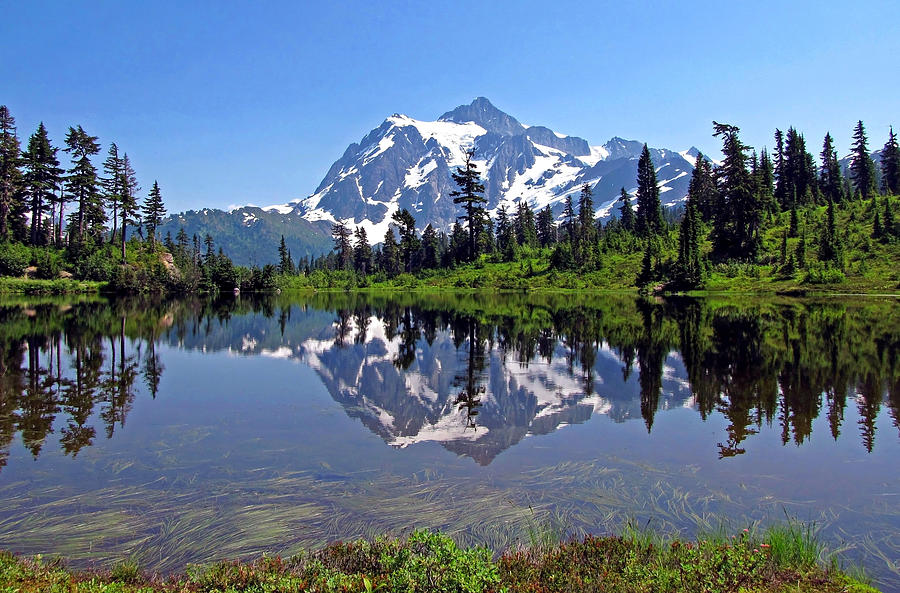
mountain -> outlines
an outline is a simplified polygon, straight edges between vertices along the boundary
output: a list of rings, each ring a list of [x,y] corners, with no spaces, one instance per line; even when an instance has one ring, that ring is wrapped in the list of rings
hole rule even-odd
[[[450,173],[463,164],[466,150],[474,147],[477,166],[484,181],[488,209],[493,213],[503,204],[510,210],[522,199],[534,210],[550,205],[558,216],[566,196],[577,192],[585,182],[592,186],[598,216],[608,216],[623,186],[632,193],[636,188],[637,161],[643,146],[641,142],[614,137],[602,146],[592,146],[583,138],[563,135],[543,126],[525,126],[481,96],[468,105],[461,106],[440,116],[436,121],[421,121],[396,113],[360,140],[350,145],[341,158],[334,163],[313,194],[297,204],[296,209],[307,221],[342,221],[351,226],[363,226],[374,243],[382,239],[394,212],[404,207],[414,214],[421,229],[430,223],[446,230],[457,219],[459,208],[448,195],[456,188]],[[685,199],[696,153],[696,148],[681,152],[664,149],[650,149],[656,165],[664,204],[671,205]]]
[[[566,196],[576,194],[585,182],[593,188],[597,216],[609,217],[622,187],[632,193],[636,190],[637,162],[644,143],[615,136],[601,146],[592,146],[584,138],[564,135],[540,125],[528,126],[495,107],[488,99],[481,97],[441,115],[436,121],[423,121],[394,113],[356,143],[352,143],[332,165],[311,196],[284,204],[264,207],[246,206],[227,211],[207,209],[176,214],[164,220],[161,233],[170,232],[175,236],[182,225],[188,233],[209,234],[239,264],[260,264],[274,262],[282,233],[295,259],[331,250],[330,225],[337,221],[365,228],[371,243],[381,242],[395,212],[404,207],[414,214],[420,230],[429,224],[448,230],[461,211],[449,195],[456,187],[450,174],[464,163],[466,150],[474,148],[476,163],[484,181],[487,206],[492,216],[501,205],[512,211],[522,199],[535,211],[549,205],[559,217]],[[694,147],[681,152],[665,149],[651,149],[664,205],[674,205],[685,198],[697,151]]]

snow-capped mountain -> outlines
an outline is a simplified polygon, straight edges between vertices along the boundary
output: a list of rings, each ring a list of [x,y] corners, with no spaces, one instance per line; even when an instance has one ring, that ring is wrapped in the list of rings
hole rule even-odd
[[[363,226],[371,243],[381,242],[395,212],[404,207],[414,214],[420,231],[429,223],[447,231],[461,211],[448,194],[457,188],[450,174],[463,163],[467,149],[475,148],[477,165],[484,182],[488,208],[493,217],[500,205],[512,212],[521,199],[535,210],[549,205],[559,217],[566,195],[576,195],[585,182],[592,187],[597,216],[609,217],[622,188],[632,193],[636,190],[637,162],[644,143],[615,137],[601,146],[593,146],[580,137],[563,135],[543,126],[526,126],[493,105],[481,96],[468,105],[459,106],[431,122],[395,114],[346,149],[311,195],[279,205],[235,207],[228,211],[206,209],[176,214],[164,220],[159,232],[176,235],[182,226],[190,235],[210,233],[236,262],[243,265],[275,262],[281,235],[295,256],[323,254],[331,248],[330,225],[340,220],[352,227]],[[676,204],[685,198],[697,151],[693,148],[681,152],[665,149],[651,149],[664,205]]]
[[[365,228],[372,243],[382,239],[394,212],[404,207],[414,214],[421,229],[428,223],[447,229],[460,213],[448,195],[456,188],[450,173],[463,164],[466,150],[474,147],[478,167],[484,182],[488,209],[493,212],[503,204],[511,211],[522,199],[534,210],[550,205],[559,215],[565,196],[576,193],[584,182],[592,186],[598,215],[607,217],[623,186],[632,193],[636,188],[637,162],[643,143],[615,137],[602,146],[592,146],[582,138],[564,135],[542,126],[525,126],[493,105],[481,96],[468,105],[461,106],[440,116],[436,121],[422,121],[396,113],[347,149],[334,164],[311,196],[279,207],[300,214],[306,221],[340,221]],[[681,152],[651,148],[664,203],[673,204],[685,198],[696,152],[694,148]]]

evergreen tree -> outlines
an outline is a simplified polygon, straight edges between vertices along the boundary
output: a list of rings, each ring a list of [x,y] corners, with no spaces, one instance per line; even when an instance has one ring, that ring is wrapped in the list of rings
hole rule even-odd
[[[281,236],[278,252],[279,256],[278,272],[282,275],[293,275],[295,272],[295,268],[291,253],[286,244],[286,243],[283,233]]]
[[[386,232],[381,252],[380,263],[380,267],[389,278],[397,276],[400,272],[400,265],[399,250],[393,230],[390,226]]]
[[[822,165],[820,175],[820,185],[821,191],[825,199],[837,203],[841,201],[843,196],[843,182],[837,155],[837,153],[833,146],[833,140],[830,133],[826,133],[823,144],[823,149],[820,154],[822,161]]]
[[[86,230],[86,224],[90,221],[95,229],[105,223],[105,215],[101,200],[97,170],[89,158],[100,152],[100,145],[97,137],[87,134],[80,125],[76,128],[70,127],[65,139],[66,147],[65,152],[69,153],[73,160],[73,166],[69,169],[66,183],[69,193],[77,203],[77,209],[75,215],[75,237],[78,242],[83,242]]]
[[[400,259],[405,272],[412,272],[415,268],[415,258],[421,246],[417,235],[415,226],[416,220],[406,208],[394,212],[392,219],[398,226],[398,230],[400,238],[399,247]]]
[[[863,123],[860,119],[855,129],[853,136],[854,142],[852,149],[852,160],[850,165],[851,175],[856,189],[861,195],[863,199],[867,199],[875,194],[875,166],[868,152],[866,135]]]
[[[653,261],[655,254],[655,237],[650,237],[645,240],[645,247],[642,259],[641,269],[635,283],[639,286],[646,286],[654,279],[655,275]]]
[[[591,186],[586,183],[582,185],[579,201],[578,226],[581,263],[589,267],[592,265],[593,253],[593,248],[597,239],[597,232],[595,224],[594,210]]]
[[[552,245],[556,242],[557,237],[555,221],[551,208],[548,204],[545,208],[538,213],[536,221],[536,230],[539,244],[543,249]]]
[[[440,241],[437,233],[430,223],[424,230],[422,235],[423,255],[422,268],[429,269],[437,268],[441,262],[440,251]]]
[[[332,232],[331,232],[334,244],[334,250],[337,254],[337,258],[338,268],[342,270],[351,270],[353,261],[353,251],[350,237],[351,235],[349,230],[343,222],[339,221],[332,224]]]
[[[834,202],[829,199],[826,214],[826,221],[825,226],[820,236],[819,253],[819,259],[824,262],[829,262],[841,266],[842,258],[842,245],[835,226]]]
[[[54,190],[59,187],[62,171],[59,167],[57,156],[58,149],[51,145],[45,126],[41,122],[35,133],[30,137],[26,151],[22,155],[22,161],[25,172],[24,180],[30,200],[31,212],[30,239],[32,245],[42,244],[41,227],[44,216],[44,208],[49,201],[54,199]]]
[[[783,161],[782,192],[789,202],[798,201],[802,204],[808,204],[814,202],[818,193],[814,160],[806,150],[805,139],[796,129],[790,127],[787,133]]]
[[[793,238],[797,237],[799,232],[799,220],[797,207],[795,202],[792,206],[790,211],[789,228],[789,236]]]
[[[166,213],[160,190],[157,181],[154,181],[153,185],[143,206],[143,218],[151,248],[155,246],[155,237],[156,231]]]
[[[883,148],[881,156],[882,182],[882,186],[886,195],[900,195],[900,150],[896,135],[891,127],[889,133],[889,138]]]
[[[637,200],[636,229],[639,235],[646,237],[662,233],[664,226],[655,167],[647,145],[645,143],[638,163],[637,180]]]
[[[100,180],[103,191],[103,196],[107,206],[113,212],[111,217],[113,225],[110,235],[110,243],[114,244],[117,235],[118,227],[118,210],[121,203],[123,190],[121,185],[122,181],[122,159],[119,155],[118,147],[114,142],[110,146],[107,157],[104,161],[103,166],[104,177]]]
[[[517,245],[513,228],[508,216],[506,206],[503,205],[498,209],[496,227],[496,233],[498,249],[505,262],[513,261],[515,258]]]
[[[126,264],[126,250],[127,228],[129,224],[138,225],[140,222],[137,195],[141,188],[138,184],[135,172],[132,168],[127,153],[122,156],[120,179],[120,188],[122,192],[121,197],[119,210],[120,214],[121,232],[121,249],[122,263]]]
[[[464,214],[457,218],[466,221],[469,235],[467,261],[473,261],[479,256],[478,240],[485,216],[484,204],[486,200],[483,195],[484,191],[484,186],[474,161],[475,149],[466,150],[464,167],[457,167],[456,172],[452,173],[452,177],[459,188],[450,193],[454,203],[462,206]]]
[[[679,230],[679,244],[678,257],[676,265],[678,279],[683,286],[693,288],[699,286],[702,280],[702,273],[700,247],[699,213],[693,201],[689,196],[687,206]]]
[[[571,195],[567,195],[564,204],[562,230],[565,236],[564,239],[571,245],[575,245],[577,241],[577,220],[573,200]]]
[[[18,138],[14,119],[5,105],[0,105],[0,241],[7,241],[10,237],[10,217],[20,204],[22,188],[22,173],[20,167],[20,143]]]
[[[517,206],[517,209],[513,224],[517,243],[522,246],[534,247],[538,245],[538,240],[535,222],[535,217],[534,213],[525,201],[520,199]]]
[[[454,264],[466,261],[469,251],[469,247],[468,234],[458,221],[453,224],[450,241],[450,247],[448,250],[448,256]]]
[[[883,218],[882,220],[883,230],[886,237],[890,237],[897,234],[895,227],[894,216],[891,207],[891,202],[889,197],[885,196],[883,200],[884,205],[883,210]]]
[[[879,213],[876,211],[874,215],[873,226],[872,238],[878,240],[884,238],[884,230],[882,226]]]
[[[372,261],[373,255],[371,246],[369,244],[365,228],[361,226],[357,226],[355,232],[355,242],[353,255],[354,259],[354,270],[363,276],[367,275],[372,270]]]
[[[784,136],[782,131],[776,128],[775,133],[775,144],[776,148],[775,157],[775,168],[774,172],[775,182],[775,188],[774,195],[782,210],[789,208],[791,204],[790,196],[786,192],[787,181],[785,171],[785,157]]]
[[[619,200],[622,204],[619,209],[620,213],[620,224],[623,229],[629,232],[634,232],[635,228],[635,215],[630,202],[629,196],[624,187],[621,187],[620,196]]]
[[[718,194],[716,183],[711,164],[702,153],[698,153],[689,186],[688,194],[694,202],[703,221],[711,222],[714,217]]]
[[[758,198],[752,191],[752,181],[746,166],[746,152],[749,148],[741,142],[738,135],[739,127],[713,122],[715,131],[714,136],[723,138],[723,164],[717,171],[719,190],[719,196],[713,231],[713,252],[717,257],[726,259],[731,258],[755,261],[760,246],[759,227],[761,222]]]

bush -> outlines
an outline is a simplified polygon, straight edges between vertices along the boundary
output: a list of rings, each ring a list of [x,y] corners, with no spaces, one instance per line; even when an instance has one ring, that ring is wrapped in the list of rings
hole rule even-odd
[[[845,274],[839,269],[828,266],[816,265],[809,269],[805,278],[804,282],[808,284],[835,284],[845,282]]]
[[[35,259],[35,264],[37,269],[36,274],[37,278],[44,279],[53,279],[58,278],[61,270],[61,263],[58,255],[47,250],[42,250],[37,252]]]
[[[29,248],[23,245],[16,243],[4,243],[0,245],[0,276],[22,276],[30,263],[31,253]]]

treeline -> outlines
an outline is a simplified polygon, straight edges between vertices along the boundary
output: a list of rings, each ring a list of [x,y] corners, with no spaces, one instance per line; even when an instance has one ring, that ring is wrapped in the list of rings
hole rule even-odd
[[[0,276],[30,276],[41,279],[65,277],[109,283],[111,289],[121,292],[171,291],[185,292],[274,288],[275,268],[248,269],[235,266],[220,248],[216,252],[211,235],[188,237],[182,228],[174,240],[169,233],[159,238],[157,231],[166,213],[162,192],[156,180],[144,198],[129,156],[115,142],[109,145],[106,157],[98,167],[94,160],[101,151],[99,139],[85,131],[80,125],[68,128],[63,148],[54,145],[45,126],[41,123],[22,148],[14,118],[6,106],[0,106]],[[68,155],[68,167],[60,162],[60,150]]]
[[[722,141],[723,162],[716,164],[698,154],[684,206],[663,210],[654,163],[646,144],[639,159],[635,193],[630,194],[623,188],[614,214],[605,222],[597,219],[591,186],[584,184],[578,197],[567,195],[559,217],[548,206],[536,212],[520,200],[512,213],[501,205],[492,221],[485,207],[484,186],[474,163],[474,151],[467,152],[465,164],[452,174],[458,188],[451,196],[460,207],[459,218],[448,233],[427,225],[420,235],[413,214],[406,209],[397,210],[379,248],[372,248],[365,229],[336,222],[332,228],[334,251],[323,257],[297,267],[281,244],[279,271],[283,274],[324,272],[350,274],[363,284],[431,270],[446,270],[472,263],[528,261],[533,268],[535,257],[547,259],[547,271],[590,272],[603,269],[616,255],[642,253],[642,262],[633,284],[640,286],[657,285],[674,290],[701,287],[712,270],[733,265],[768,265],[775,276],[790,277],[802,271],[809,281],[842,281],[849,247],[858,261],[872,250],[872,241],[889,244],[900,238],[892,197],[900,193],[900,152],[893,129],[881,151],[880,168],[872,161],[864,125],[860,120],[855,128],[848,176],[842,172],[831,135],[826,133],[818,160],[807,150],[805,137],[794,128],[775,131],[775,154],[754,151],[741,141],[737,126],[714,122],[714,136]],[[777,233],[778,245],[770,244],[773,233]]]

